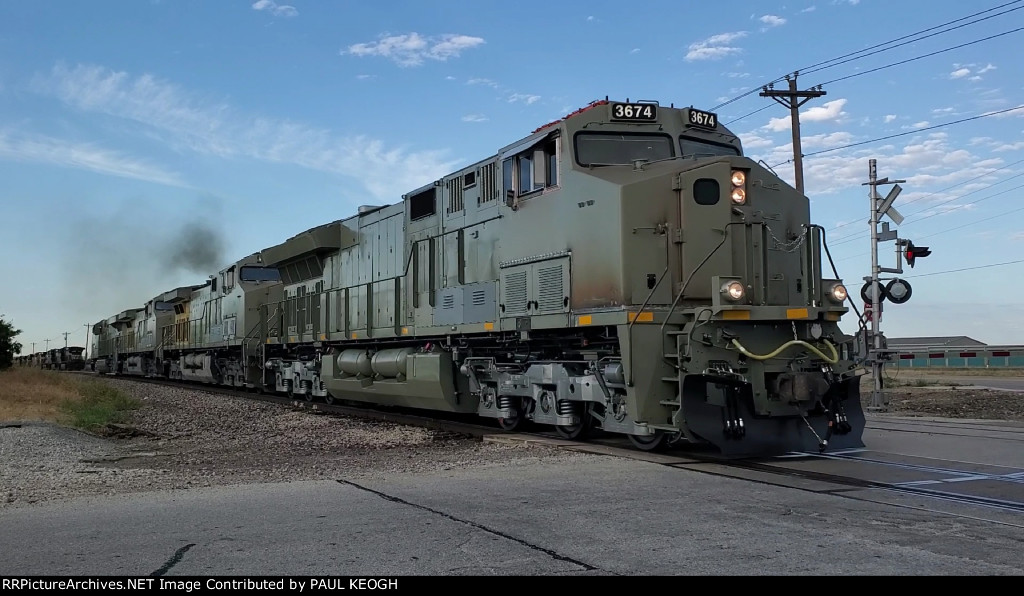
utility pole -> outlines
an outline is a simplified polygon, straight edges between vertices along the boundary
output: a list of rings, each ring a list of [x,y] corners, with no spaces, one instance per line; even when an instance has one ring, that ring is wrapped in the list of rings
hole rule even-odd
[[[870,219],[871,233],[871,274],[865,278],[871,302],[870,331],[871,346],[865,346],[872,364],[873,389],[869,411],[885,411],[885,403],[882,385],[882,370],[884,365],[882,353],[882,335],[880,331],[881,302],[883,298],[880,276],[881,272],[902,273],[901,254],[897,243],[897,267],[893,269],[880,267],[878,260],[878,241],[897,240],[897,231],[889,229],[889,224],[884,222],[882,232],[877,229],[882,215],[888,215],[898,226],[904,218],[891,206],[902,189],[898,185],[906,180],[877,179],[876,159],[869,159],[869,182],[865,184],[870,187],[869,197],[871,201]],[[884,200],[878,193],[878,185],[896,184]]]
[[[798,72],[794,72],[791,78],[787,74],[788,90],[774,90],[773,85],[765,86],[759,96],[770,97],[791,110],[792,131],[795,171],[795,188],[802,194],[804,193],[801,140],[799,118],[799,108],[810,99],[826,95],[825,91],[821,90],[821,86],[803,91],[797,90],[797,80]]]
[[[35,346],[36,342],[32,342],[32,354],[35,354]]]
[[[89,337],[89,332],[91,325],[88,323],[84,324],[86,330],[86,334],[85,343],[83,344],[84,348],[83,360],[87,360],[90,346]]]
[[[68,336],[70,332],[64,332],[63,335],[64,335],[65,343],[65,348],[69,347],[68,346]]]
[[[50,339],[47,339],[45,340],[46,344],[46,350],[48,353],[48,346]]]

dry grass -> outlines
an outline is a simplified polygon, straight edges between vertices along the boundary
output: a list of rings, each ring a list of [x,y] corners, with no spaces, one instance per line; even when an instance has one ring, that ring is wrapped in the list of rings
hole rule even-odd
[[[0,373],[0,421],[47,421],[95,430],[105,428],[108,424],[123,422],[128,412],[139,407],[140,403],[101,381],[66,373],[29,368],[14,367]]]
[[[16,366],[0,373],[0,421],[23,420],[41,420],[57,422],[67,422],[61,407],[64,402],[80,399],[80,380],[66,374],[31,368]]]

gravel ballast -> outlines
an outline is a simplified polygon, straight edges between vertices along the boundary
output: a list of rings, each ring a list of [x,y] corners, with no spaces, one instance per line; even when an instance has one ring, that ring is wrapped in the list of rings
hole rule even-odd
[[[104,438],[48,423],[28,423],[0,428],[0,509],[79,497],[221,485],[335,478],[382,478],[395,473],[437,471],[481,465],[497,466],[526,465],[542,460],[594,457],[535,445],[488,443],[448,432],[352,417],[316,414],[286,406],[209,393],[186,387],[171,387],[118,379],[105,380],[143,403],[128,425],[138,433],[127,439]]]

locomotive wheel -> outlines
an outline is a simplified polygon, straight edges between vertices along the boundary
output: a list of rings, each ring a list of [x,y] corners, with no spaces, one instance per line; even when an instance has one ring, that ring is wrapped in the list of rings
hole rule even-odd
[[[557,433],[562,437],[569,440],[583,440],[588,436],[593,426],[593,417],[590,415],[589,408],[586,408],[582,414],[582,421],[573,425],[557,425],[555,428]]]
[[[315,396],[313,395],[311,389],[310,391],[304,394],[305,400],[308,402],[312,402],[315,400]]]
[[[328,391],[324,397],[325,404],[332,405],[337,401],[334,398]]]
[[[521,427],[523,422],[524,418],[520,409],[517,408],[513,410],[514,416],[506,418],[498,418],[498,423],[501,428],[506,431],[514,431]]]
[[[628,435],[631,442],[635,447],[643,451],[651,452],[663,448],[666,442],[667,434],[663,431],[658,430],[654,435],[637,436],[639,435]]]

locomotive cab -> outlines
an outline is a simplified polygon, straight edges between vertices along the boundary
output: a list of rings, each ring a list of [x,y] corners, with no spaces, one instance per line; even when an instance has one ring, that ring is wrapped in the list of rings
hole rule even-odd
[[[591,181],[571,184],[573,188],[616,187],[619,202],[614,216],[620,226],[607,240],[618,239],[616,258],[606,260],[618,266],[617,290],[580,307],[621,307],[629,312],[627,325],[618,325],[628,415],[633,420],[636,442],[646,448],[674,438],[713,443],[724,452],[822,448],[830,443],[860,447],[861,414],[858,382],[849,338],[838,327],[847,295],[841,280],[823,274],[820,227],[811,224],[809,200],[767,168],[744,156],[739,139],[717,122],[717,115],[693,109],[613,102],[595,105],[565,122],[566,136],[573,139],[571,155],[564,155],[563,165]],[[574,255],[573,269],[586,264],[587,255]]]

